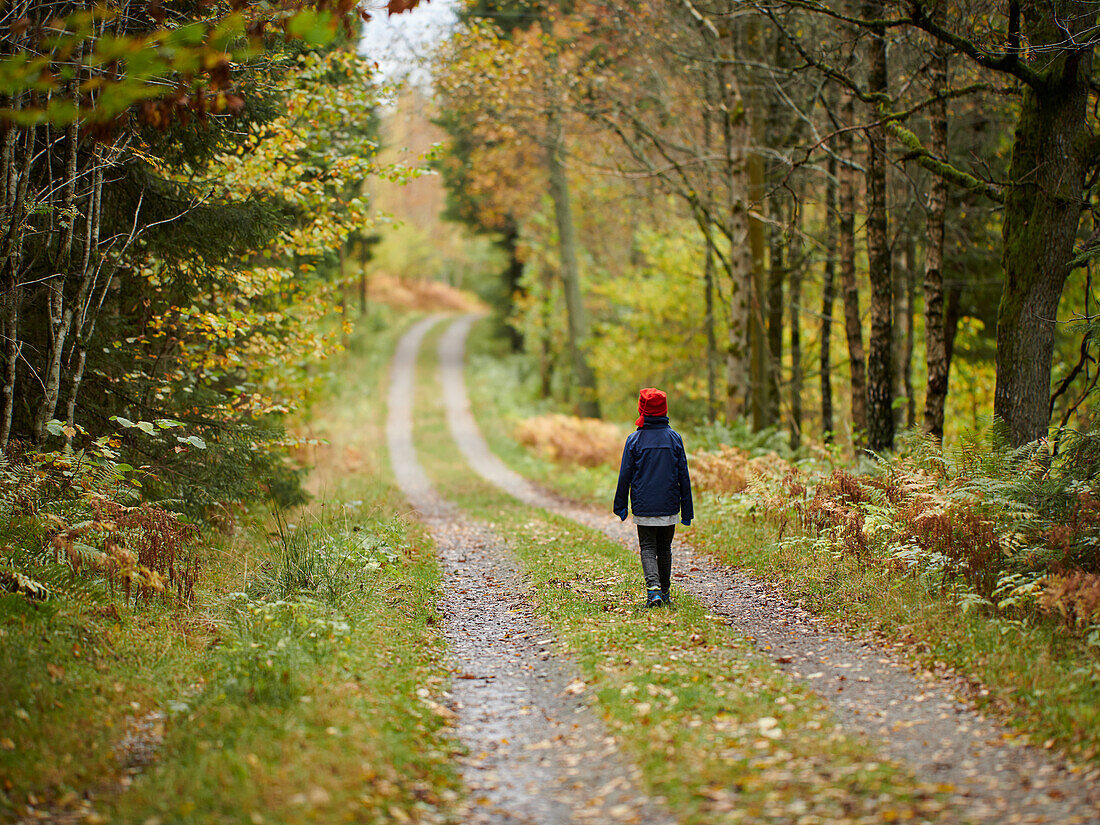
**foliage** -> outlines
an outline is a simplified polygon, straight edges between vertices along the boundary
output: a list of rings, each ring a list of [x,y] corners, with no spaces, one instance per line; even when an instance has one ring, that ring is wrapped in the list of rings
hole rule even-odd
[[[38,600],[96,587],[122,592],[125,604],[148,605],[152,597],[175,591],[176,603],[187,606],[192,601],[202,562],[194,528],[165,508],[148,502],[136,503],[137,489],[127,476],[134,468],[116,461],[108,439],[100,438],[97,451],[30,453],[16,459],[0,457],[0,540],[4,547],[3,588]]]
[[[596,419],[588,419],[560,414],[548,414],[523,420],[516,426],[515,437],[518,442],[551,460],[565,464],[574,464],[584,467],[594,467],[602,465],[617,465],[621,455],[624,434],[618,426]]]
[[[869,565],[919,577],[931,586],[951,592],[966,605],[979,605],[1003,615],[1034,616],[1038,607],[1072,612],[1076,589],[1087,592],[1086,579],[1058,579],[1067,571],[1094,574],[1100,561],[1096,551],[1100,538],[1096,478],[1092,471],[1096,435],[1080,434],[1069,458],[1052,457],[1039,449],[1011,450],[994,431],[973,437],[953,451],[942,452],[926,439],[914,438],[908,450],[895,458],[880,460],[870,473],[861,474],[822,465],[794,467],[756,475],[735,507],[777,523],[781,535],[792,530],[791,541],[804,547],[819,546]],[[1041,599],[1045,582],[1049,582],[1048,595]]]
[[[345,510],[339,523],[331,521],[324,512],[318,517],[307,517],[303,524],[289,524],[280,512],[275,513],[276,532],[272,537],[272,553],[248,583],[248,594],[264,599],[291,600],[304,595],[339,609],[348,596],[362,597],[370,593],[380,568],[385,564],[394,562],[406,546],[404,525],[397,519],[370,524],[366,530],[361,524],[349,524]]]
[[[372,222],[359,187],[367,176],[384,173],[372,161],[376,146],[370,137],[376,98],[371,91],[369,62],[346,49],[303,51],[285,68],[271,71],[267,79],[280,90],[284,108],[261,129],[249,131],[231,151],[216,157],[203,184],[216,183],[223,197],[232,202],[260,202],[281,212],[279,229],[248,250],[243,260],[168,261],[150,257],[141,270],[145,282],[137,293],[148,303],[139,328],[104,366],[102,377],[117,385],[118,362],[131,359],[123,379],[136,385],[126,397],[142,399],[132,413],[170,409],[196,423],[211,449],[200,461],[179,461],[179,451],[152,450],[159,460],[174,465],[167,480],[178,485],[186,503],[197,513],[217,502],[245,498],[258,487],[285,505],[296,504],[294,475],[272,451],[292,444],[283,433],[280,418],[310,390],[309,374],[302,366],[310,358],[322,358],[338,344],[341,324],[324,323],[332,315],[342,281],[325,276],[348,237]],[[413,173],[399,166],[384,172],[396,179]],[[177,175],[181,185],[194,174],[193,170]]]
[[[380,825],[407,815],[420,821],[455,821],[448,812],[461,791],[442,693],[446,674],[438,626],[439,568],[424,530],[396,515],[400,497],[385,477],[378,418],[365,413],[375,407],[394,338],[405,320],[376,306],[352,336],[350,351],[318,366],[320,393],[311,397],[311,421],[331,438],[302,447],[345,459],[354,452],[365,464],[361,472],[339,472],[342,498],[325,508],[326,517],[295,511],[292,516],[312,538],[311,554],[339,548],[381,563],[342,568],[347,577],[283,600],[266,591],[266,572],[279,564],[282,542],[241,506],[227,511],[238,528],[230,535],[206,531],[192,610],[180,610],[174,598],[155,598],[129,611],[86,566],[75,579],[69,563],[53,564],[47,533],[28,516],[62,513],[68,523],[87,519],[73,502],[91,471],[86,464],[41,476],[37,464],[9,462],[0,489],[0,563],[13,551],[21,561],[42,546],[46,564],[29,570],[52,589],[46,601],[0,592],[0,820],[42,816],[140,823],[152,818],[187,823],[261,818],[299,825],[345,817]],[[151,480],[139,471],[96,464],[93,487],[102,494],[108,478],[120,477],[117,501],[140,510],[131,485],[135,475],[148,492]],[[135,758],[142,760],[141,778],[130,783]],[[158,431],[173,440],[181,428]],[[77,491],[58,495],[67,483]]]
[[[341,616],[323,605],[309,600],[283,601],[252,600],[240,592],[231,614],[229,638],[222,654],[218,676],[220,689],[244,702],[285,703],[300,696],[310,686],[301,676],[350,641],[350,626]]]
[[[867,762],[868,752],[834,726],[817,698],[753,653],[745,638],[711,616],[691,595],[675,592],[676,610],[657,613],[643,609],[636,554],[597,532],[518,504],[506,492],[471,478],[442,421],[442,409],[426,405],[417,418],[415,435],[426,470],[443,494],[479,519],[492,521],[518,558],[540,614],[581,667],[582,676],[568,690],[591,696],[610,730],[639,765],[645,791],[665,799],[673,816],[684,821],[735,822],[747,815],[758,822],[789,822],[803,816],[871,823],[898,817],[935,817],[942,803],[914,790],[909,778],[878,761]],[[477,376],[475,396],[492,400],[477,406],[489,437],[503,440],[506,404],[492,378],[472,366],[467,375]],[[433,397],[428,353],[419,366],[418,399]],[[561,464],[558,477],[586,471]]]

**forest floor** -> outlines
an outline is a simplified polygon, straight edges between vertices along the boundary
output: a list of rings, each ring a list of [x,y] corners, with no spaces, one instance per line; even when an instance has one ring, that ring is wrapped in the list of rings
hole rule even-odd
[[[444,566],[446,632],[456,676],[448,699],[457,716],[459,735],[469,752],[463,773],[482,822],[661,821],[736,814],[738,799],[711,786],[701,805],[669,803],[660,783],[632,765],[630,744],[609,732],[600,719],[599,679],[585,674],[570,650],[578,646],[554,637],[555,617],[529,579],[536,576],[508,546],[516,541],[503,518],[490,525],[436,490],[444,468],[431,480],[417,461],[414,421],[424,413],[416,404],[415,366],[422,341],[440,319],[434,316],[415,326],[403,340],[393,361],[388,431],[394,474],[435,538]],[[1065,764],[976,710],[965,700],[965,681],[954,675],[915,671],[908,661],[876,640],[836,633],[760,581],[693,551],[689,543],[678,539],[675,554],[678,613],[694,601],[703,608],[704,632],[691,635],[709,649],[730,629],[770,659],[770,666],[824,706],[806,728],[831,731],[831,739],[849,738],[875,755],[862,765],[873,773],[879,762],[896,766],[897,772],[886,779],[888,808],[867,799],[842,805],[844,819],[1054,823],[1100,823],[1100,792],[1095,771]],[[539,488],[505,466],[488,448],[471,413],[464,383],[464,344],[474,316],[455,320],[438,340],[438,390],[452,438],[468,466],[449,468],[452,474],[472,473],[532,509],[564,518],[611,539],[628,558],[636,544],[633,527],[600,510],[581,507]],[[773,777],[772,797],[783,797],[788,821],[840,821],[800,800],[807,778]],[[798,771],[798,742],[785,741],[777,714],[757,719],[756,750],[767,750],[780,738],[787,749],[771,754]],[[765,819],[783,819],[781,807],[765,805],[757,811]],[[603,719],[615,718],[615,708],[604,701]],[[443,482],[457,491],[471,480]],[[559,585],[575,571],[559,570]],[[813,754],[819,773],[822,753]],[[829,784],[822,774],[815,789]],[[673,747],[671,762],[683,756]]]
[[[599,822],[701,825],[869,825],[888,822],[1100,823],[1100,779],[1094,761],[1074,764],[978,711],[967,699],[972,673],[914,666],[906,648],[831,627],[740,567],[733,540],[704,518],[677,537],[672,609],[644,609],[633,525],[547,488],[573,489],[572,481],[542,474],[542,487],[525,478],[545,471],[511,438],[500,417],[512,390],[496,386],[493,363],[465,352],[474,317],[451,305],[421,322],[381,315],[363,324],[344,358],[322,374],[316,402],[299,423],[314,504],[292,514],[304,547],[375,546],[385,561],[368,578],[340,591],[336,606],[275,592],[265,576],[289,563],[291,548],[260,511],[247,516],[234,533],[215,538],[195,605],[184,611],[162,603],[124,609],[90,598],[0,619],[0,821],[63,823],[298,823],[337,822],[508,825]],[[1047,660],[1033,657],[1027,666],[1037,673]]]

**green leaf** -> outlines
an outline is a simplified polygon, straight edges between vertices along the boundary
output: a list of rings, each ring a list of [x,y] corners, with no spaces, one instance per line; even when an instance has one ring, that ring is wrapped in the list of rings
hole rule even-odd
[[[152,422],[145,421],[141,421],[136,424],[138,428],[149,435],[155,435],[155,428]]]
[[[289,20],[287,28],[288,33],[301,38],[311,45],[323,45],[331,41],[334,35],[334,31],[331,25],[331,15],[313,10],[304,10],[296,14]]]

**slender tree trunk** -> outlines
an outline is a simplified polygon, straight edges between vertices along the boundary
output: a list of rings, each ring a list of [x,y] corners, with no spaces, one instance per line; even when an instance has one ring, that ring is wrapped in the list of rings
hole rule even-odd
[[[104,166],[98,148],[92,152],[85,171],[91,181],[85,204],[86,215],[84,249],[79,268],[53,276],[48,285],[49,345],[46,354],[42,398],[33,420],[33,434],[36,443],[42,443],[46,433],[46,425],[56,414],[62,380],[62,363],[66,340],[73,329],[74,319],[80,329],[93,317],[94,288],[100,262],[95,259],[99,242]],[[76,281],[75,293],[67,302],[64,287],[67,281]]]
[[[783,230],[779,228],[785,223],[786,217],[777,197],[770,198],[773,224],[769,229],[769,259],[766,304],[767,357],[764,361],[763,379],[765,383],[762,388],[765,420],[774,425],[780,421],[780,393],[782,357],[783,317],[783,296],[787,265],[785,260]]]
[[[835,157],[831,155],[828,164],[825,199],[826,205],[825,218],[826,222],[825,245],[826,255],[823,270],[820,364],[822,434],[825,443],[832,443],[834,427],[831,376],[831,349],[832,315],[835,300],[834,289],[838,234],[837,227],[837,186],[836,182],[837,168]]]
[[[564,153],[565,149],[563,127],[559,114],[553,111],[548,120],[549,130],[547,148],[549,172],[549,185],[559,237],[559,251],[561,262],[561,274],[566,304],[569,345],[574,380],[578,396],[578,410],[582,416],[596,418],[600,417],[600,410],[595,375],[588,361],[587,352],[588,325],[580,283],[575,227],[573,222]]]
[[[855,263],[855,219],[857,180],[857,171],[849,165],[854,159],[854,148],[851,133],[845,131],[841,137],[842,156],[849,162],[842,165],[839,180],[839,212],[838,219],[840,276],[845,317],[845,330],[848,348],[851,392],[851,419],[854,445],[860,445],[866,436],[867,426],[865,360]],[[850,96],[846,104],[846,124],[854,123],[854,107]]]
[[[540,311],[539,356],[540,378],[540,398],[545,400],[552,398],[554,367],[553,326],[554,308],[553,301],[552,276],[544,270],[541,277],[542,285],[542,294],[539,301]]]
[[[1051,367],[1058,305],[1068,272],[1081,212],[1086,171],[1094,155],[1086,119],[1093,57],[1092,46],[1071,50],[1066,45],[1075,34],[1086,37],[1096,23],[1098,9],[1094,3],[1078,0],[1059,5],[1054,19],[1054,7],[1036,7],[1026,21],[1033,56],[1031,66],[1041,73],[1047,85],[1041,90],[1025,86],[1014,138],[1003,217],[1003,262],[1005,277],[998,313],[994,414],[1005,422],[1011,442],[1015,447],[1048,435]]]
[[[728,267],[730,276],[728,340],[726,358],[726,378],[727,386],[725,412],[726,422],[731,424],[748,414],[747,400],[751,389],[751,342],[753,318],[751,312],[754,295],[754,273],[752,243],[752,230],[749,213],[750,196],[749,147],[751,133],[744,116],[744,102],[732,70],[725,66],[720,86],[725,94],[723,100],[723,146],[725,154],[725,181],[729,227]]]
[[[0,419],[0,448],[6,447],[10,437],[14,413],[14,400],[18,369],[18,361],[22,354],[23,344],[20,334],[19,319],[23,288],[21,277],[23,246],[26,228],[29,179],[35,153],[36,135],[34,127],[8,127],[4,140],[3,149],[4,179],[2,183],[7,224],[3,229],[3,239],[0,243],[0,271],[5,297],[5,364],[2,411]],[[13,108],[21,108],[21,97],[13,103]]]
[[[515,296],[522,291],[521,281],[523,272],[523,263],[519,254],[519,230],[515,223],[510,222],[503,235],[501,245],[508,257],[504,273],[504,280],[506,295],[503,325],[508,337],[510,347],[513,352],[523,352],[524,342],[522,331],[514,322]]]
[[[902,355],[904,367],[902,373],[902,386],[907,402],[906,427],[911,428],[916,427],[916,400],[913,384],[912,365],[915,341],[916,259],[916,243],[914,233],[907,236],[907,256],[909,263],[906,269],[905,290],[906,288],[905,344]]]
[[[892,450],[895,432],[893,407],[892,329],[893,289],[890,252],[888,240],[886,135],[882,123],[876,122],[866,130],[868,144],[866,177],[868,198],[867,217],[867,239],[869,274],[871,289],[871,326],[867,364],[867,404],[868,448],[876,452]],[[883,94],[888,93],[888,72],[885,36],[881,30],[873,30],[867,50],[869,92]],[[884,3],[880,0],[867,0],[862,8],[866,19],[880,19],[885,16]]]
[[[916,253],[915,228],[907,220],[895,237],[894,290],[894,397],[905,400],[904,408],[896,403],[895,427],[912,427],[915,423],[915,401],[912,383],[912,357],[914,346],[914,324]]]
[[[762,220],[752,213],[747,213],[747,223],[750,276],[753,339],[752,344],[753,381],[748,389],[752,400],[753,426],[756,431],[776,422],[767,418],[768,396],[765,376],[770,372],[768,352],[763,339],[764,325],[764,316],[763,312],[766,281],[765,266],[765,226]],[[757,212],[762,209],[765,185],[764,174],[764,162],[758,150],[750,148],[746,163],[748,183],[748,193],[746,211],[751,207]],[[752,130],[746,130],[746,138],[753,134]]]
[[[718,415],[717,380],[717,343],[715,323],[715,274],[714,251],[708,239],[706,246],[704,273],[705,307],[705,316],[707,376],[707,402],[708,420],[712,422],[717,421]]]
[[[791,414],[790,445],[793,450],[797,450],[801,443],[803,409],[802,404],[803,380],[801,338],[801,311],[803,267],[802,257],[800,253],[800,227],[796,227],[796,231],[792,233],[792,239],[787,258],[789,283],[789,311],[791,374],[790,386]]]
[[[749,328],[752,321],[750,314],[750,294],[752,290],[752,259],[748,241],[748,214],[742,197],[741,206],[735,207],[731,215],[732,238],[729,253],[731,276],[729,304],[729,323],[727,357],[727,391],[725,415],[727,423],[732,423],[746,416],[746,396],[750,375]]]
[[[904,396],[904,352],[906,345],[905,335],[907,306],[906,301],[908,294],[906,287],[909,265],[907,256],[908,250],[904,236],[911,230],[907,221],[899,220],[891,250],[891,270],[893,281],[893,299],[892,316],[893,320],[892,353],[892,361],[894,369],[892,377],[892,395],[896,400]],[[904,426],[904,412],[900,404],[894,404],[895,430]]]
[[[10,436],[13,417],[14,393],[17,375],[17,366],[23,344],[19,337],[18,317],[19,313],[20,290],[16,279],[11,273],[3,278],[4,299],[3,304],[3,321],[2,330],[4,337],[4,374],[2,396],[0,403],[0,451],[7,447]]]
[[[719,359],[716,328],[715,297],[716,288],[715,277],[715,249],[709,232],[704,232],[705,252],[704,270],[705,330],[706,339],[707,401],[708,421],[712,423],[718,420],[719,411],[718,388],[718,375]],[[716,105],[715,82],[716,78],[712,72],[706,72],[702,79],[706,104],[703,114],[703,131],[704,151],[709,157],[713,150],[713,130],[715,113],[720,107]],[[706,184],[708,193],[714,190],[714,182],[709,163],[706,168]]]
[[[0,264],[3,316],[2,328],[4,349],[4,380],[0,405],[0,450],[6,448],[11,432],[17,365],[21,347],[18,322],[20,291],[18,280],[18,268],[12,248],[10,237],[19,230],[15,222],[17,205],[15,187],[13,178],[16,161],[16,143],[22,130],[10,126],[4,133],[0,151],[0,191],[3,195],[4,213],[10,216],[13,223],[6,230],[5,234],[9,240],[4,245],[4,256]]]

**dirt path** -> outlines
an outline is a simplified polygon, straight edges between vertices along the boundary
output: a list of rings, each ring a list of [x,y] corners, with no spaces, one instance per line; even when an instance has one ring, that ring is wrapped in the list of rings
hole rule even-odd
[[[670,822],[657,802],[640,795],[636,769],[617,753],[616,746],[590,708],[572,666],[553,653],[553,637],[535,619],[515,563],[497,536],[484,524],[462,517],[454,507],[439,497],[419,465],[412,439],[415,360],[424,336],[440,319],[434,316],[415,325],[400,342],[392,364],[387,435],[395,477],[437,542],[445,576],[443,610],[454,675],[449,702],[457,717],[457,733],[470,752],[462,761],[464,779],[470,791],[469,809],[461,813],[463,823],[558,825],[588,822],[653,824]]]
[[[1100,772],[1068,767],[1044,750],[1019,744],[1006,728],[988,719],[956,696],[954,681],[917,675],[905,661],[874,641],[851,638],[832,631],[761,582],[696,553],[686,544],[677,540],[675,560],[676,582],[748,637],[792,675],[809,681],[829,704],[844,728],[867,735],[887,758],[908,763],[921,780],[953,789],[953,801],[960,815],[985,823],[1100,823]],[[453,323],[439,344],[442,378],[453,435],[475,471],[525,503],[558,512],[610,536],[636,553],[636,535],[632,524],[596,510],[579,509],[538,488],[508,469],[489,449],[470,413],[463,378],[464,342],[474,318],[470,315]]]

